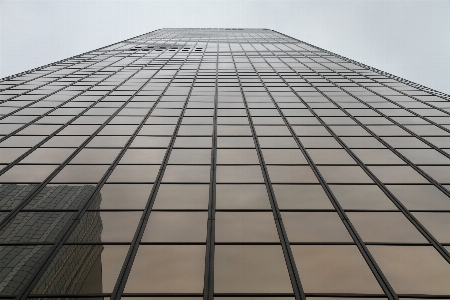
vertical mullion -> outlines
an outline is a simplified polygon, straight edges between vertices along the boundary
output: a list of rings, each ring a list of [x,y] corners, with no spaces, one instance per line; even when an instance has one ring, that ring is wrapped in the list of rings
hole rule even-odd
[[[217,44],[216,63],[215,86],[214,103],[213,126],[212,138],[211,161],[209,194],[208,215],[205,262],[204,289],[203,300],[214,300],[214,264],[215,242],[215,222],[216,200],[216,194],[217,150],[217,120],[218,98],[218,75],[219,71],[218,67],[219,49],[219,29],[217,29],[216,46]]]
[[[234,65],[239,82],[241,93],[250,127],[256,150],[265,185],[268,193],[269,201],[270,201],[273,215],[276,226],[289,275],[296,300],[305,300],[306,298],[301,283],[290,246],[278,206],[277,204],[275,195],[267,168],[253,122],[250,110],[248,106],[239,73],[236,67],[236,65],[233,54],[232,56]],[[257,73],[256,69],[254,73]],[[245,51],[244,52],[248,58]]]

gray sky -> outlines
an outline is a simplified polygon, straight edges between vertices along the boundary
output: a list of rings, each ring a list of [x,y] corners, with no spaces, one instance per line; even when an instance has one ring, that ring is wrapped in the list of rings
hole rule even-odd
[[[274,1],[254,0],[229,1],[155,0],[144,1],[124,0],[49,0],[0,0],[0,78],[56,61],[160,28],[171,27],[260,27],[272,29],[423,85],[450,94],[450,0],[390,0],[298,0],[294,1],[278,0]]]

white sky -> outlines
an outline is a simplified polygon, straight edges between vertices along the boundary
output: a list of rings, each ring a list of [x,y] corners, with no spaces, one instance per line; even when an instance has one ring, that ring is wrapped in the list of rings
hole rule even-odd
[[[450,93],[450,0],[344,0],[299,0],[293,1],[279,0],[275,1],[253,0],[229,1],[155,0],[144,1],[124,0],[49,0],[0,0],[0,78],[56,61],[160,28],[172,27],[260,27],[272,29],[312,44],[443,92]]]

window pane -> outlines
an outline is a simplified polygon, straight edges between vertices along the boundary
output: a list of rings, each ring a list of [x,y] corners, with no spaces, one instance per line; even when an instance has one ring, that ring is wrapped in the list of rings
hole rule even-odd
[[[439,242],[444,243],[450,243],[450,230],[448,230],[450,227],[450,213],[442,213],[420,212],[412,213],[419,221]]]
[[[427,243],[427,241],[407,218],[402,213],[392,212],[348,212],[347,215],[364,242],[381,242],[388,243],[386,242],[399,243]]]
[[[368,245],[369,250],[396,293],[403,294],[450,294],[450,286],[448,283],[450,280],[450,266],[439,254],[434,248],[427,246],[372,246]]]
[[[266,186],[262,184],[258,185],[252,185],[244,184],[240,185],[222,184],[216,184],[216,209],[269,209],[271,208],[266,188]]]
[[[275,245],[260,245],[256,246],[250,245],[216,245],[215,250],[214,273],[214,291],[217,293],[293,293],[292,288],[281,246]]]
[[[273,185],[274,190],[278,205],[280,209],[332,209],[334,208],[328,198],[323,189],[320,185]]]
[[[262,183],[264,182],[260,166],[220,166],[220,164],[217,168],[217,182],[220,183]]]
[[[209,185],[205,184],[200,185],[198,184],[161,184],[158,191],[153,207],[153,209],[171,209],[175,210],[180,209],[207,209],[209,201]]]
[[[282,212],[283,222],[285,226],[289,241],[292,242],[351,242],[353,241],[337,213],[333,212]]]
[[[143,212],[100,212],[96,211],[94,212],[86,212],[75,230],[69,239],[70,242],[131,242],[135,233],[138,223]]]
[[[150,215],[147,225],[142,238],[142,242],[206,242],[207,222],[208,215],[207,212],[165,212],[153,211]]]
[[[272,183],[314,183],[319,182],[309,166],[282,166],[268,165],[267,168],[269,172],[270,178]]]
[[[305,293],[383,293],[376,280],[356,246],[348,245],[328,245],[324,246],[316,245],[291,245],[292,251],[302,283]]]
[[[374,210],[383,209],[396,209],[395,205],[392,202],[377,186],[373,185],[329,185],[333,193],[342,207],[342,208],[347,209],[376,209]]]
[[[217,212],[215,218],[215,230],[216,242],[279,242],[279,239],[272,212]]]
[[[407,209],[416,210],[450,210],[450,203],[449,198],[434,186],[428,185],[387,185],[388,189],[398,198]]]
[[[153,185],[147,184],[105,184],[102,188],[100,192],[101,202],[98,208],[103,209],[144,209],[149,197]],[[94,209],[92,206],[89,208]]]
[[[140,245],[124,290],[125,293],[202,293],[204,280],[205,246],[200,245]]]

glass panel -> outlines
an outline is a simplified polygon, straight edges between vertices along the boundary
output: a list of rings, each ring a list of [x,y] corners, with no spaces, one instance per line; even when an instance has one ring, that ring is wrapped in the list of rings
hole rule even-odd
[[[277,245],[216,245],[215,250],[214,273],[214,293],[293,293],[292,288],[281,246]]]
[[[427,183],[429,182],[412,168],[408,166],[369,166],[368,168],[373,172],[378,179],[384,183]]]
[[[124,290],[125,293],[203,293],[204,278],[205,245],[140,245]]]
[[[372,209],[376,210],[381,209],[396,209],[395,205],[392,202],[377,186],[373,185],[329,185],[333,193],[342,207],[342,208],[347,209]]]
[[[444,213],[418,212],[412,213],[418,220],[439,242],[444,243],[450,243],[450,213]]]
[[[215,216],[215,238],[216,242],[279,242],[279,239],[272,212],[217,212]]]
[[[224,136],[228,135],[235,136],[252,136],[252,133],[249,126],[243,126],[223,125],[218,125],[217,128],[217,132],[218,136]]]
[[[16,182],[23,183],[40,182],[45,180],[59,165],[16,165],[0,176],[0,183]]]
[[[217,177],[216,181],[219,183],[263,183],[264,181],[261,170],[260,166],[217,166]]]
[[[209,201],[209,185],[205,184],[200,185],[196,184],[188,184],[184,185],[176,184],[161,184],[158,191],[153,207],[153,209],[171,209],[175,210],[180,209],[207,209]]]
[[[133,238],[142,213],[143,212],[102,212],[97,211],[93,212],[87,212],[84,214],[77,227],[74,231],[69,239],[69,242],[131,242]]]
[[[105,184],[100,191],[100,195],[101,199],[99,209],[144,209],[150,194],[153,185],[147,184]],[[92,206],[89,208],[94,209],[94,207]]]
[[[217,147],[220,148],[254,148],[255,146],[254,142],[252,137],[227,137],[219,136],[217,139]]]
[[[262,149],[264,160],[266,164],[308,164],[302,152],[298,149]]]
[[[353,159],[345,150],[341,149],[309,149],[308,152],[315,164],[357,164]]]
[[[364,171],[363,169],[358,166],[317,166],[320,172],[324,178],[328,183],[371,183],[373,182],[370,178]]]
[[[67,159],[76,149],[58,148],[38,148],[22,160],[21,159],[21,163],[61,163]],[[17,157],[19,156],[29,149],[23,148],[16,149],[11,147],[11,150],[17,153]],[[0,149],[0,155],[2,162],[5,158],[5,156],[10,156],[5,153],[6,148]],[[13,159],[9,159],[8,163],[15,159],[15,156]]]
[[[211,164],[211,149],[172,149],[169,160],[169,164]]]
[[[116,182],[153,182],[155,179],[159,170],[160,166],[156,165],[117,165],[108,180],[109,183]]]
[[[217,149],[217,163],[220,164],[259,164],[257,153],[255,149]]]
[[[280,209],[333,209],[333,205],[332,205],[323,189],[320,185],[273,185],[273,187],[278,205]]]
[[[347,215],[364,242],[401,243],[427,243],[427,241],[407,218],[401,212],[348,212]]]
[[[109,166],[107,165],[66,165],[56,176],[56,177],[52,179],[51,183],[68,183],[72,182],[77,183],[75,182],[95,183],[99,181],[103,177],[107,170]]]
[[[115,160],[119,153],[121,149],[93,149],[85,148],[80,151],[70,162],[72,164],[110,164]]]
[[[160,164],[162,161],[166,152],[166,149],[128,149],[122,158],[119,163],[122,164]]]
[[[25,207],[25,209],[81,209],[86,204],[95,188],[95,184],[89,185],[60,185],[48,184],[35,196],[32,199]],[[26,196],[26,190],[32,189],[30,185],[19,185],[15,186],[11,185],[11,194],[24,192]],[[99,198],[94,198],[94,203],[98,205],[99,201],[95,201]],[[12,196],[21,199],[20,195]]]
[[[133,141],[130,146],[131,147],[136,147],[134,148],[141,147],[167,147],[170,141],[171,137],[158,137],[150,136],[152,137],[146,136],[137,136]]]
[[[272,183],[314,183],[319,182],[309,166],[281,166],[269,165],[267,167],[270,177]]]
[[[377,150],[369,149],[354,149],[352,150],[364,164],[407,164],[397,156],[391,151],[387,149],[375,149]]]
[[[441,154],[435,150],[433,149],[399,149],[398,151],[411,161],[416,164],[450,164],[450,159]]]
[[[333,212],[282,212],[283,222],[285,226],[289,241],[292,242],[351,242],[353,241],[337,213]]]
[[[306,293],[383,293],[376,280],[356,246],[348,245],[290,245],[302,283],[303,288]]]
[[[269,209],[271,208],[266,188],[266,186],[261,184],[259,185],[250,185],[246,184],[240,185],[216,184],[216,209]]]
[[[190,182],[209,183],[210,179],[210,166],[203,166],[181,165],[168,165],[164,173],[163,182]]]
[[[450,203],[449,198],[438,189],[434,186],[428,185],[387,185],[388,189],[398,198],[407,209],[416,210],[450,210]]]
[[[450,166],[421,166],[420,168],[435,180],[440,183],[450,183]]]
[[[372,246],[368,245],[369,250],[396,293],[401,294],[432,294],[436,295],[443,294],[450,294],[450,286],[448,283],[450,280],[450,266],[439,254],[434,248],[427,246]]]
[[[150,215],[147,225],[142,238],[142,242],[206,242],[208,212],[165,212],[153,211]]]

